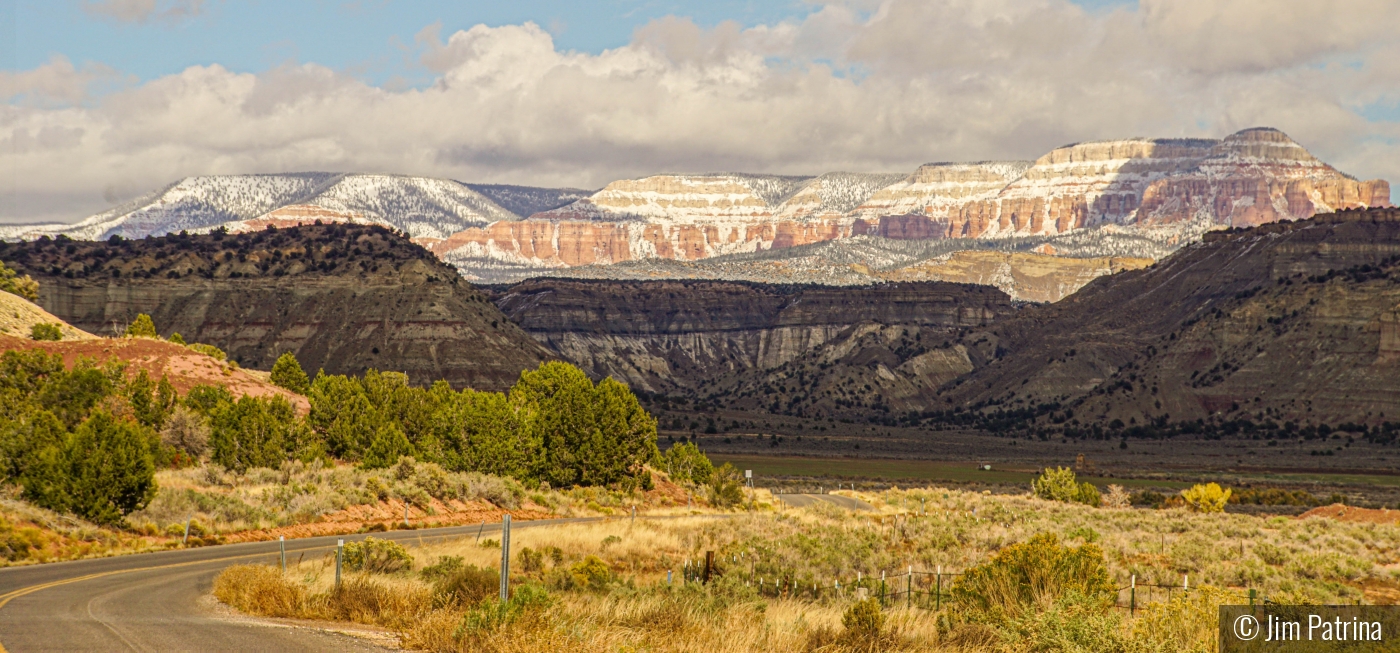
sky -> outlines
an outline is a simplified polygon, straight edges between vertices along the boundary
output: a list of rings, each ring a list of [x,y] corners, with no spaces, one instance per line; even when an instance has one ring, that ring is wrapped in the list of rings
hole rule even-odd
[[[1322,159],[1357,177],[1400,179],[1400,0],[512,0],[0,0],[0,222],[73,222],[191,175],[307,171],[382,172],[446,177],[472,182],[597,188],[614,179],[658,173],[731,171],[806,174],[834,171],[907,172],[929,161],[1032,159],[1069,142],[1136,137],[1220,137],[1253,125],[1281,128]]]

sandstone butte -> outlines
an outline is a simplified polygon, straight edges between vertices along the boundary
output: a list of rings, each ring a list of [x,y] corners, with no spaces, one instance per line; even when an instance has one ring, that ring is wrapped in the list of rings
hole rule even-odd
[[[590,197],[519,221],[501,221],[422,242],[445,260],[482,259],[543,268],[603,264],[647,258],[694,260],[725,254],[775,249],[867,234],[897,239],[979,238],[1014,235],[1053,235],[1076,229],[1112,225],[1171,227],[1205,215],[1213,224],[1236,227],[1307,218],[1318,212],[1389,205],[1389,185],[1385,180],[1357,181],[1319,160],[1280,131],[1259,127],[1218,139],[1142,139],[1074,144],[1053,150],[1034,162],[939,163],[922,166],[911,175],[880,188],[860,187],[861,180],[848,182],[846,195],[865,193],[847,210],[832,188],[819,198],[810,181],[735,175],[664,175],[614,182]]]

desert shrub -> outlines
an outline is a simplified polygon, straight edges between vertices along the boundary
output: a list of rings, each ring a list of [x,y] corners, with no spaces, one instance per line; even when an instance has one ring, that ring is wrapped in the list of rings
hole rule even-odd
[[[194,343],[186,346],[191,350],[214,358],[220,361],[227,361],[227,356],[224,351],[212,345],[201,343]]]
[[[1107,609],[1112,605],[1116,595],[1116,588],[1111,581],[1100,548],[1090,542],[1078,547],[1068,547],[1061,544],[1054,534],[1042,533],[1028,540],[1002,549],[988,562],[967,570],[953,588],[953,599],[980,621],[996,621],[1019,616],[1025,612],[1045,608],[1070,595],[1076,595],[1091,604]]]
[[[158,332],[151,317],[144,313],[140,313],[127,327],[125,334],[128,337],[158,338]]]
[[[420,577],[429,583],[434,583],[464,568],[464,557],[446,555],[439,557],[435,563],[424,567],[419,571]]]
[[[310,387],[310,381],[297,359],[291,352],[286,352],[277,359],[272,368],[269,379],[275,385],[299,394],[306,394]]]
[[[1149,490],[1145,490],[1130,494],[1130,503],[1135,506],[1150,507],[1150,508],[1159,509],[1166,506],[1168,498],[1161,493]]]
[[[490,631],[497,630],[515,621],[525,614],[544,609],[550,605],[551,599],[546,590],[536,585],[527,584],[515,588],[508,601],[484,599],[464,615],[455,635],[459,637],[468,637]]]
[[[343,553],[345,568],[351,571],[363,571],[369,573],[388,574],[406,570],[412,567],[413,558],[404,546],[393,541],[377,539],[371,536],[360,542],[350,542],[345,545]]]
[[[1231,494],[1231,490],[1222,488],[1214,482],[1206,484],[1197,484],[1190,488],[1182,491],[1181,495],[1186,504],[1192,511],[1206,513],[1214,513],[1223,512],[1226,505],[1229,501]]]
[[[544,564],[544,553],[533,549],[526,547],[519,552],[519,558],[521,570],[526,573],[535,573],[543,570]]]
[[[1168,601],[1148,604],[1132,625],[1132,638],[1143,650],[1164,653],[1188,652],[1193,653],[1206,653],[1214,650],[1219,631],[1219,606],[1224,605],[1236,605],[1242,600],[1235,594],[1210,586],[1201,586],[1188,593],[1179,593]]]
[[[726,463],[712,473],[709,487],[710,501],[712,505],[722,508],[728,508],[737,505],[743,501],[743,479],[738,470],[731,463]]]
[[[703,485],[709,483],[714,472],[714,467],[711,461],[699,450],[698,446],[690,442],[680,442],[672,445],[662,457],[662,464],[674,482],[690,482]]]
[[[1286,490],[1278,488],[1268,488],[1256,489],[1251,488],[1240,490],[1232,490],[1228,503],[1259,505],[1317,506],[1323,502],[1319,499],[1305,490]]]
[[[21,276],[0,262],[0,291],[8,292],[19,296],[32,302],[38,302],[39,284],[28,275]]]
[[[1102,503],[1103,507],[1114,509],[1131,507],[1131,496],[1121,485],[1113,484],[1108,485],[1108,492],[1103,497]]]
[[[268,565],[249,565],[229,566],[214,579],[213,595],[222,602],[234,608],[247,613],[275,617],[302,617],[306,607],[308,593],[303,585],[288,578],[277,569]]]
[[[1076,503],[1082,503],[1093,506],[1098,506],[1100,502],[1100,495],[1096,487],[1088,483],[1078,483],[1072,469],[1061,467],[1052,469],[1047,467],[1041,475],[1032,481],[1032,488],[1037,497],[1049,500]]]
[[[203,456],[207,448],[210,435],[210,429],[206,420],[198,413],[182,405],[173,407],[160,432],[162,444],[187,454],[196,460]]]
[[[842,617],[842,623],[846,638],[857,641],[877,639],[883,631],[885,618],[878,600],[874,597],[853,603],[845,612]]]
[[[53,323],[37,323],[31,326],[31,339],[37,341],[61,341],[63,337],[62,331],[60,325]]]
[[[571,589],[600,591],[606,588],[613,580],[613,573],[609,565],[598,557],[590,555],[571,566],[564,577],[567,581],[566,586]]]
[[[481,568],[471,565],[458,567],[441,575],[433,584],[433,602],[436,606],[459,605],[471,605],[499,594],[500,575],[498,570],[489,568]]]
[[[404,584],[388,584],[367,576],[353,576],[324,596],[326,616],[333,619],[386,626],[392,628],[407,628],[432,609],[432,597],[429,588]]]
[[[182,345],[187,344],[181,334],[175,331],[167,340],[173,344]]]

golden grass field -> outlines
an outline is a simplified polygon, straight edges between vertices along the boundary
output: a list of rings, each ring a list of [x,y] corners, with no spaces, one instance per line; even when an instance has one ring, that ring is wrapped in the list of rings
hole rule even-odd
[[[1095,508],[1034,498],[929,488],[852,494],[875,505],[874,512],[850,512],[825,504],[803,509],[776,510],[762,491],[750,512],[662,519],[625,519],[518,530],[512,537],[512,582],[519,600],[504,608],[497,607],[493,577],[483,574],[479,593],[453,594],[423,578],[421,571],[446,559],[494,571],[500,560],[499,545],[468,539],[410,549],[413,569],[387,574],[352,573],[339,591],[333,587],[333,560],[306,561],[284,574],[267,567],[236,567],[218,578],[215,596],[244,612],[273,616],[344,620],[383,626],[398,631],[407,647],[438,651],[727,651],[962,650],[1209,651],[1215,646],[1216,605],[1245,602],[1248,588],[1264,600],[1293,603],[1395,603],[1400,600],[1400,527],[1393,524],[1352,523],[1329,519],[1193,513],[1182,509]],[[1007,611],[995,620],[979,618],[944,595],[939,611],[900,598],[887,604],[879,634],[855,637],[843,621],[855,601],[850,588],[858,573],[865,579],[915,570],[955,572],[986,562],[1011,545],[1041,533],[1055,534],[1065,544],[1098,546],[1112,584],[1125,588],[1136,575],[1138,611],[1128,614],[1129,591],[1121,593],[1116,607],[1089,609],[1076,600],[1042,591],[1033,609]],[[681,581],[685,561],[703,559],[706,551],[716,552],[719,571],[709,585]],[[772,592],[774,576],[797,582],[798,591]],[[1192,591],[1148,591],[1144,585],[1181,586],[1186,576]],[[812,582],[827,586],[839,579],[845,591],[810,592]],[[542,551],[534,566],[526,559]],[[761,593],[755,579],[766,579]]]

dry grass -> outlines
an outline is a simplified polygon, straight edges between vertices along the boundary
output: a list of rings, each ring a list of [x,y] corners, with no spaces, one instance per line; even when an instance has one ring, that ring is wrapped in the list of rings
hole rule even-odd
[[[808,509],[749,513],[722,519],[695,517],[635,521],[619,517],[605,522],[518,529],[512,534],[512,576],[518,595],[534,596],[547,586],[549,597],[500,612],[491,600],[475,606],[433,600],[433,585],[409,572],[393,576],[353,576],[339,594],[330,587],[327,561],[313,561],[275,579],[305,591],[302,616],[372,623],[398,629],[406,646],[433,651],[801,651],[1024,651],[1057,650],[1159,652],[1213,649],[1217,605],[1242,600],[1244,586],[1278,601],[1351,602],[1364,597],[1362,588],[1399,587],[1400,526],[1322,520],[1089,507],[939,488],[858,495],[876,506],[875,513],[852,513],[824,505]],[[1155,581],[1178,585],[1186,573],[1197,590],[1168,602],[1139,588],[1139,615],[1062,600],[989,624],[959,619],[958,607],[940,612],[899,604],[886,609],[886,629],[876,638],[856,639],[840,625],[852,594],[798,592],[779,597],[757,592],[752,578],[780,574],[806,585],[839,579],[847,588],[858,572],[867,578],[908,568],[958,570],[986,561],[1000,549],[1038,533],[1052,533],[1072,545],[1092,540],[1102,548],[1112,580],[1122,587],[1136,574],[1140,586]],[[500,549],[468,539],[412,549],[419,569],[450,557],[469,565],[495,568]],[[254,613],[272,614],[277,605],[295,603],[296,590],[263,591],[224,589],[230,604]],[[722,575],[708,586],[680,581],[684,561],[701,559],[705,551],[716,551]],[[613,578],[602,590],[570,581],[570,569],[592,556],[607,564]],[[224,584],[253,586],[270,573],[239,571]],[[524,549],[543,553],[540,564],[521,570]],[[673,570],[675,584],[666,584],[666,570]],[[916,514],[924,498],[929,514]]]

